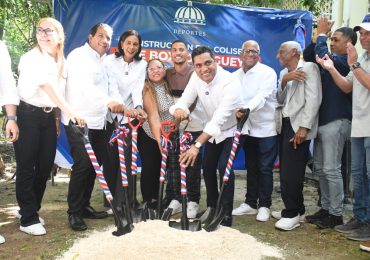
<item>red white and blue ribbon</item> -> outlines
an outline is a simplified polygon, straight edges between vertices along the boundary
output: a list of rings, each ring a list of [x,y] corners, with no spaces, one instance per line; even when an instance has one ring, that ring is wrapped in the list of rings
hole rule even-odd
[[[98,178],[98,180],[108,201],[112,201],[113,199],[113,197],[110,191],[104,176],[100,166],[98,162],[94,152],[90,143],[89,141],[85,142],[85,148],[87,152],[94,169]]]
[[[193,139],[191,134],[188,132],[184,132],[184,133],[180,135],[180,154],[184,154],[183,153],[190,148],[190,143],[192,140]],[[187,191],[186,174],[186,164],[181,162],[180,167],[181,186],[181,195],[187,195]]]
[[[160,181],[161,183],[165,182],[167,163],[168,149],[170,149],[172,147],[172,143],[169,138],[162,135],[161,140],[162,153],[161,154],[161,162],[160,177]]]
[[[122,184],[123,187],[127,187],[128,185],[127,173],[125,161],[124,152],[124,145],[126,145],[124,138],[128,136],[130,130],[123,126],[116,128],[111,138],[110,143],[118,142],[117,143],[119,156],[120,164],[120,168]]]
[[[131,136],[132,152],[131,171],[131,175],[137,175],[137,171],[138,165],[137,167],[138,151],[137,141],[138,139],[138,134],[137,129],[143,124],[141,123],[143,122],[139,121],[136,126],[132,124],[131,120],[130,122],[130,117],[128,117],[128,123],[131,129]]]
[[[235,158],[235,156],[239,143],[240,136],[241,134],[241,130],[236,129],[234,132],[232,147],[229,158],[227,164],[225,172],[223,179],[224,182],[226,182],[230,179],[229,178],[232,168],[233,162]]]

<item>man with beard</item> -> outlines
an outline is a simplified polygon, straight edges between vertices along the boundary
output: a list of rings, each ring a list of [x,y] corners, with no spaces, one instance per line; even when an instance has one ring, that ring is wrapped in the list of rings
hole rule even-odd
[[[181,40],[176,40],[172,42],[171,49],[171,57],[174,66],[166,71],[167,80],[176,99],[180,98],[194,70],[193,66],[188,63],[189,55],[186,43]],[[168,157],[174,159],[168,163],[168,183],[166,189],[166,200],[170,202],[169,207],[173,209],[172,214],[175,214],[182,211],[182,208],[180,203],[181,197],[180,190],[181,186],[180,179],[180,172],[178,159],[179,151],[179,143],[177,143],[174,150],[173,148],[168,151],[176,155]],[[200,152],[197,157],[194,166],[189,166],[187,169],[187,177],[188,197],[189,201],[187,205],[187,216],[190,218],[195,218],[199,209],[200,191],[201,173],[202,153]],[[193,138],[193,142],[200,135],[203,129],[202,111],[202,107],[200,102],[195,101],[190,108],[190,120],[184,131],[190,132]]]

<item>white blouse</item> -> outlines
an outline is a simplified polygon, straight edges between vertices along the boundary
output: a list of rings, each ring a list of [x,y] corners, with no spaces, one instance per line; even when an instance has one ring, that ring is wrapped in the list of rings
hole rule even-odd
[[[59,65],[55,60],[55,59],[48,54],[43,52],[37,47],[22,55],[20,60],[18,68],[19,69],[18,92],[21,100],[32,105],[40,107],[57,107],[48,96],[46,92],[40,88],[40,86],[47,83],[51,85],[54,90],[57,94],[62,96],[64,95],[66,78],[65,77],[66,74],[64,70],[61,80],[58,80],[58,71]]]
[[[146,70],[147,62],[143,59],[139,61],[135,60],[130,63],[125,62],[122,56],[117,58],[114,54],[110,54],[104,61],[105,66],[108,73],[109,80],[110,84],[116,84],[123,103],[126,106],[132,109],[140,105],[143,107],[142,93],[145,79],[146,75]],[[121,120],[122,115],[111,114],[113,118],[117,116],[118,120]],[[126,118],[123,122],[124,123],[128,122]]]

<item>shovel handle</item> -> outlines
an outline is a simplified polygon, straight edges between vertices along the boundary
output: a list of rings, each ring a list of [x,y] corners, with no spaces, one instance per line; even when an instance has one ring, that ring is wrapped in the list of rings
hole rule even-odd
[[[143,123],[139,120],[138,119],[138,123],[136,125],[132,123],[134,120],[134,118],[131,122],[131,118],[132,117],[128,116],[128,123],[131,129],[136,131]]]
[[[170,136],[173,132],[177,130],[176,123],[173,121],[165,121],[161,122],[161,131],[162,137],[163,135],[165,139],[168,140]],[[169,127],[167,131],[165,128],[165,127]]]

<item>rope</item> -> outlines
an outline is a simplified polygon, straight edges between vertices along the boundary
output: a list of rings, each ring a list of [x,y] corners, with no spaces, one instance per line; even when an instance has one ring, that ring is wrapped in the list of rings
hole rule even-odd
[[[234,132],[232,147],[229,158],[227,164],[225,172],[223,179],[224,182],[226,182],[230,179],[229,178],[232,168],[233,162],[235,158],[236,151],[239,144],[239,139],[241,134],[241,130],[236,129]]]
[[[87,152],[94,169],[98,178],[98,180],[108,201],[112,201],[113,199],[113,197],[110,191],[104,176],[100,166],[95,155],[95,154],[89,141],[86,141],[85,146],[85,148]]]
[[[127,187],[128,185],[127,173],[125,161],[124,152],[124,145],[126,145],[124,138],[128,136],[130,130],[123,126],[121,126],[116,129],[113,134],[110,141],[108,142],[112,143],[117,142],[118,151],[119,155],[120,165],[121,178],[123,187]]]
[[[180,135],[180,154],[184,154],[183,153],[190,148],[190,143],[192,140],[193,139],[191,134],[188,132],[186,132]],[[181,195],[187,195],[187,191],[186,174],[186,164],[181,162],[180,167],[181,186]]]

